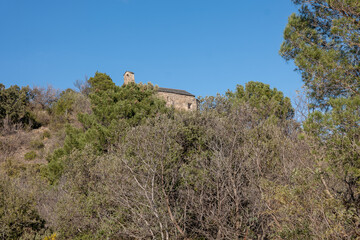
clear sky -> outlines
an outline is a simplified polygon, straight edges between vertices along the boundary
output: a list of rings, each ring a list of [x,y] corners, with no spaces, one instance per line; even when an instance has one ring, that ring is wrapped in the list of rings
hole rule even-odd
[[[278,52],[283,39],[283,32],[290,14],[297,10],[290,0],[103,0],[0,0],[0,82],[8,87],[12,85],[47,86],[48,84],[61,89],[72,88],[75,81],[90,77],[97,71],[108,73],[117,85],[121,85],[123,81],[123,73],[127,70],[135,72],[135,82],[151,82],[162,87],[184,89],[198,96],[212,95],[235,89],[236,84],[243,84],[249,81],[261,81],[284,92],[288,97],[293,97],[302,84],[299,73],[295,72],[293,63],[287,63],[279,56]]]

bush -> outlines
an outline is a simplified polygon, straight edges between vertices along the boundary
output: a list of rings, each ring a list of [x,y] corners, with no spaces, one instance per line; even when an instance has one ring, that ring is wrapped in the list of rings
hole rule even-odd
[[[29,151],[31,152],[27,152],[24,156],[25,160],[34,160],[35,159],[37,155],[35,151]]]
[[[47,130],[43,132],[43,134],[42,138],[45,139],[52,137],[51,136],[50,131]]]
[[[270,238],[268,226],[274,224],[268,214],[266,204],[262,198],[264,190],[260,184],[263,178],[278,179],[285,175],[282,171],[283,167],[297,163],[302,156],[296,136],[295,126],[283,124],[279,126],[270,123],[264,119],[259,125],[257,115],[248,107],[241,105],[230,111],[227,116],[206,112],[201,113],[197,112],[176,114],[171,118],[164,114],[148,119],[140,125],[125,129],[126,132],[120,140],[116,140],[111,150],[95,155],[93,146],[86,145],[71,152],[62,166],[65,182],[61,187],[65,193],[57,205],[58,219],[56,231],[65,238],[86,237],[89,233],[95,239],[144,239],[148,238],[161,239],[161,235],[169,235],[169,239],[212,239],[217,235],[219,239],[254,238]],[[81,143],[74,141],[80,138],[73,137],[72,142],[73,146],[81,146]],[[47,166],[54,166],[54,160]],[[76,133],[68,131],[69,136]]]
[[[24,145],[28,145],[28,144],[30,140],[29,134],[28,134],[23,131],[20,131],[15,134],[9,135],[5,137],[0,137],[0,163],[11,157],[12,157],[18,152],[22,150],[20,150]]]
[[[0,239],[37,239],[40,237],[41,233],[45,231],[45,221],[40,217],[38,212],[36,209],[36,202],[32,196],[32,195],[20,188],[16,181],[7,177],[0,173]]]
[[[31,114],[29,106],[31,96],[29,87],[25,87],[21,88],[16,85],[10,87],[6,89],[4,85],[0,83],[0,128],[5,128],[10,132],[13,125],[17,125],[28,126],[34,128],[39,127],[39,124],[35,120],[34,116]]]
[[[49,236],[47,236],[42,240],[56,240],[57,236],[57,234],[55,233]]]
[[[37,139],[38,140],[34,140],[30,142],[30,146],[34,149],[35,149],[35,150],[44,148],[44,144],[41,140]]]
[[[3,168],[5,172],[8,176],[13,177],[17,176],[26,170],[26,167],[24,165],[19,163],[12,158],[8,158],[5,162],[3,166]]]
[[[57,123],[76,123],[78,114],[83,113],[91,113],[91,106],[89,98],[80,93],[76,92],[71,89],[67,89],[61,93],[59,98],[56,103],[52,104],[51,111],[54,118],[52,124]]]

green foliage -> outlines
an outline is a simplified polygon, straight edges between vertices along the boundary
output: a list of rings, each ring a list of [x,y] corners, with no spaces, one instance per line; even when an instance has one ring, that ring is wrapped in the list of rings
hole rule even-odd
[[[96,72],[94,77],[91,77],[88,81],[88,82],[90,85],[90,92],[95,93],[101,92],[109,90],[113,90],[116,87],[111,78],[107,74],[103,73]]]
[[[349,234],[353,225],[350,221],[351,217],[347,212],[341,201],[331,198],[327,194],[323,184],[319,180],[319,174],[313,174],[311,167],[306,167],[298,166],[290,176],[289,184],[281,184],[277,181],[262,181],[262,186],[265,190],[263,196],[268,205],[272,215],[276,218],[277,223],[270,227],[274,230],[272,238],[277,239],[338,239]],[[326,224],[321,223],[326,220]]]
[[[36,150],[44,148],[45,145],[44,144],[42,141],[43,140],[37,139],[36,139],[32,141],[31,140],[30,145],[31,147]]]
[[[21,191],[14,181],[3,175],[0,175],[0,235],[1,239],[35,239],[36,236],[40,236],[45,229],[45,222],[39,215],[36,209],[36,203],[33,196]]]
[[[45,236],[43,240],[56,240],[57,236],[57,234],[55,233],[52,234],[48,236]]]
[[[92,109],[97,122],[101,123],[101,125],[108,126],[119,119],[126,119],[130,125],[136,125],[146,118],[154,116],[158,112],[165,112],[165,103],[154,96],[154,87],[150,84],[146,85],[138,84],[128,84],[121,87],[116,86],[102,91],[98,90],[89,95],[90,97],[92,105]],[[83,121],[87,123],[94,120],[92,119],[87,122],[84,118]],[[97,79],[96,74],[94,79]]]
[[[41,176],[45,177],[51,184],[53,184],[61,177],[65,164],[65,160],[64,158],[65,154],[64,149],[60,148],[54,151],[47,159],[49,163],[41,168]]]
[[[225,96],[218,93],[216,96],[207,96],[203,98],[204,97],[199,97],[199,110],[202,112],[209,112],[214,111],[220,114],[225,115],[230,111],[232,104],[229,100],[229,93],[232,94],[229,90],[228,96]]]
[[[46,130],[43,132],[42,139],[48,139],[52,136],[51,135],[50,131]]]
[[[25,160],[34,160],[35,159],[37,155],[35,151],[29,151],[31,152],[27,152],[24,156]]]
[[[4,85],[0,83],[0,127],[4,127],[4,119],[9,125],[16,124],[21,124],[32,127],[38,127],[38,125],[32,116],[29,110],[29,105],[31,96],[30,95],[30,91],[29,87],[25,87],[21,88],[16,85],[10,87],[6,89]]]
[[[325,239],[334,238],[358,238],[359,234],[357,230],[360,217],[360,147],[359,131],[360,117],[360,60],[359,56],[360,28],[360,2],[356,0],[337,1],[327,0],[293,0],[295,4],[299,6],[299,14],[294,14],[290,16],[288,24],[284,32],[284,40],[279,53],[287,60],[293,60],[301,73],[304,82],[309,91],[308,95],[311,101],[310,108],[319,110],[311,113],[303,124],[305,133],[300,137],[309,144],[310,156],[314,158],[313,163],[305,169],[311,172],[296,176],[295,186],[299,189],[292,201],[301,212],[309,208],[303,198],[312,203],[312,212],[305,215],[296,212],[299,217],[298,226],[307,226],[311,234],[311,238]],[[302,235],[301,228],[296,228],[292,221],[286,220],[282,227],[283,237],[297,237]],[[313,219],[320,219],[325,216],[328,226],[315,226]],[[294,213],[289,204],[283,204],[288,214]],[[281,194],[290,196],[289,192]],[[310,213],[313,217],[309,218]]]
[[[26,167],[22,164],[15,162],[14,159],[10,158],[9,158],[4,162],[6,163],[2,166],[5,172],[8,176],[13,177],[17,176],[22,173],[22,172],[26,170]]]
[[[288,97],[284,97],[283,93],[275,88],[271,90],[269,85],[259,82],[248,82],[245,86],[237,85],[235,92],[228,91],[227,95],[232,102],[241,104],[246,103],[255,109],[261,118],[269,118],[270,116],[274,116],[280,119],[292,119],[294,116],[294,110]]]
[[[69,114],[74,110],[74,106],[76,95],[76,93],[71,89],[67,89],[61,93],[59,98],[57,102],[54,104],[53,109],[55,115],[60,115],[58,116],[65,115],[65,117]]]
[[[360,38],[360,5],[358,0],[337,1],[329,0],[297,0],[293,2],[300,7],[299,14],[292,14],[284,31],[284,40],[279,53],[287,60],[293,60],[301,73],[303,80],[310,91],[310,96],[314,103],[313,107],[319,107],[322,109],[327,109],[331,98],[355,96],[359,94],[360,80],[359,72],[360,70],[359,46]]]
[[[93,145],[83,144],[79,137],[72,137],[62,150],[69,151],[68,146],[78,146],[71,150],[70,154],[63,155],[62,176],[66,181],[60,186],[64,194],[57,204],[56,209],[58,218],[56,231],[64,238],[87,239],[90,235],[94,239],[135,237],[141,239],[151,235],[156,239],[168,233],[170,239],[179,236],[197,239],[208,239],[219,234],[219,239],[228,236],[230,240],[237,236],[252,238],[258,236],[269,236],[268,232],[262,232],[262,226],[268,224],[268,217],[266,211],[261,210],[263,206],[261,192],[259,188],[260,179],[264,177],[271,179],[283,174],[282,170],[286,161],[299,162],[292,151],[298,147],[297,137],[284,134],[294,128],[291,123],[274,125],[264,119],[259,120],[258,115],[244,105],[236,106],[225,116],[216,112],[205,112],[178,113],[170,118],[165,114],[160,114],[154,118],[149,118],[139,125],[123,130],[127,132],[120,138],[114,140],[113,147],[106,152],[96,152]],[[74,129],[69,129],[68,136],[74,135],[85,136]],[[175,223],[180,226],[181,232],[176,228]],[[224,233],[218,233],[219,228],[223,229]],[[48,166],[53,166],[53,159]]]
[[[338,192],[343,192],[347,197],[344,198],[346,204],[359,209],[360,207],[360,138],[360,97],[331,99],[329,102],[332,111],[323,113],[317,111],[311,114],[304,125],[305,130],[315,138],[318,144],[317,149],[318,153],[322,148],[324,152],[321,159],[329,163],[331,174],[343,182],[347,187],[344,186],[338,189]]]
[[[89,81],[90,86],[88,96],[69,90],[63,91],[57,103],[51,103],[52,121],[60,123],[64,132],[60,147],[47,156],[48,164],[29,168],[31,162],[20,164],[7,156],[16,149],[4,144],[0,145],[1,150],[6,152],[4,165],[0,163],[0,173],[13,177],[0,182],[0,229],[8,239],[27,238],[35,239],[56,232],[56,239],[244,239],[329,239],[356,238],[359,220],[360,152],[360,98],[356,96],[328,99],[329,112],[314,111],[300,129],[293,119],[294,111],[288,98],[284,97],[283,93],[263,83],[249,82],[244,87],[238,85],[234,92],[201,99],[200,112],[178,112],[165,108],[165,102],[155,97],[153,85],[131,84],[117,87],[106,74],[97,73]],[[51,137],[56,140],[57,134],[45,132],[29,144],[35,150],[43,148],[43,139]],[[36,151],[26,153],[25,158],[36,158]],[[29,211],[22,211],[19,206],[24,206]],[[3,195],[2,189],[11,189]],[[45,232],[45,224],[44,218],[49,229]],[[46,178],[37,178],[37,173]],[[33,191],[27,188],[34,185]],[[11,210],[2,211],[8,206]]]
[[[91,92],[89,96],[91,103],[91,111],[88,113],[82,113],[78,111],[78,121],[82,124],[83,128],[76,128],[70,125],[66,126],[66,136],[63,148],[55,152],[49,158],[49,166],[47,170],[43,172],[52,182],[60,177],[66,157],[75,149],[81,150],[87,145],[91,145],[94,153],[100,154],[108,150],[120,136],[124,135],[126,128],[136,126],[148,118],[154,117],[157,113],[162,113],[170,111],[165,107],[165,102],[159,99],[154,96],[154,87],[150,84],[146,85],[138,84],[129,84],[121,87],[115,86],[110,77],[105,74],[97,72],[94,77],[89,79]],[[62,93],[60,98],[54,107],[56,113],[63,114],[72,110],[74,105],[75,99],[78,94],[69,90]]]
[[[73,123],[77,122],[77,118],[78,114],[83,113],[91,113],[90,101],[87,96],[80,93],[76,92],[71,89],[68,89],[60,93],[59,99],[53,104],[52,103],[51,111],[53,115],[53,123],[57,123],[61,127],[68,123]]]

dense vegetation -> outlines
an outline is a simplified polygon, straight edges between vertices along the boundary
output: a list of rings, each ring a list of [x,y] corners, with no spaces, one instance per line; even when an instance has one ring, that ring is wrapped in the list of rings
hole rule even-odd
[[[109,76],[99,72],[83,83],[77,82],[79,91],[68,89],[60,92],[50,88],[35,88],[0,85],[0,239],[356,239],[360,238],[360,72],[359,52],[360,5],[357,0],[340,1],[324,0],[295,0],[300,12],[290,16],[280,53],[286,60],[294,60],[303,77],[307,94],[293,107],[290,100],[279,91],[259,82],[250,82],[222,95],[201,98],[198,112],[184,112],[169,108],[154,94],[157,88],[149,84],[132,84],[117,87]],[[303,121],[295,120],[296,113],[306,117]]]

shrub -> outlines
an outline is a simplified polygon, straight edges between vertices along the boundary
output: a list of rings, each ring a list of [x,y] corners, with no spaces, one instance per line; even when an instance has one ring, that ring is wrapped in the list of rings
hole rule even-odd
[[[30,142],[31,147],[34,149],[40,149],[44,148],[44,144],[41,140],[37,139],[38,140],[34,140]]]
[[[44,131],[42,138],[44,139],[52,137],[51,136],[50,131],[46,130],[47,131]]]
[[[29,151],[31,152],[27,152],[24,156],[25,160],[34,160],[36,157],[37,156],[35,151]]]
[[[34,117],[29,110],[30,97],[30,92],[29,87],[25,87],[21,88],[16,85],[10,87],[6,89],[4,85],[0,83],[0,128],[6,128],[11,132],[11,126],[15,125],[19,125],[27,126],[35,128],[40,126],[34,119]]]
[[[32,195],[20,188],[21,185],[16,182],[16,180],[11,179],[0,173],[0,239],[39,239],[35,236],[41,235],[45,230],[45,221],[40,217],[36,207],[36,202]]]
[[[3,168],[5,172],[8,176],[13,177],[17,176],[21,173],[26,169],[24,165],[17,162],[12,158],[7,158],[3,166]]]
[[[56,240],[57,236],[57,234],[55,233],[49,236],[47,236],[43,239],[46,240]]]

